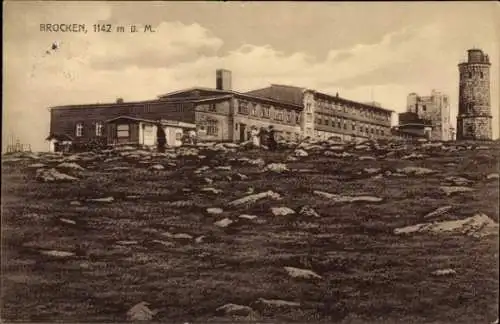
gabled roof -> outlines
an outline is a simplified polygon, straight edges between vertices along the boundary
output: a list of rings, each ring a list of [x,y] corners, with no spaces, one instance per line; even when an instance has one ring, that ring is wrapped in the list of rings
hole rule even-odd
[[[105,121],[105,123],[109,123],[121,119],[130,120],[152,124],[158,124],[159,121],[163,126],[176,126],[184,128],[195,128],[196,126],[195,124],[183,122],[181,121],[172,120],[160,119],[160,121],[141,118],[139,118],[123,115],[125,116],[119,116]]]
[[[185,100],[189,97],[192,102],[199,102],[203,100],[214,100],[224,98],[228,98],[233,96],[237,97],[248,98],[267,102],[273,104],[279,104],[286,105],[292,107],[296,109],[303,109],[301,104],[279,100],[259,95],[239,92],[231,90],[222,90],[200,87],[195,87],[186,89],[173,92],[158,96],[159,100],[164,100],[168,97],[173,97],[183,93],[192,93],[196,91],[204,92],[210,95],[203,97],[201,92],[198,99],[194,99],[198,97],[194,96],[178,97],[186,99]]]

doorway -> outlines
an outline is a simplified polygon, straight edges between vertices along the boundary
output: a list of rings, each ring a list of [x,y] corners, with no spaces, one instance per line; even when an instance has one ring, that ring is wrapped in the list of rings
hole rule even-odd
[[[239,131],[240,137],[239,135],[240,142],[244,142],[246,139],[246,124],[241,124],[240,122],[239,127]]]

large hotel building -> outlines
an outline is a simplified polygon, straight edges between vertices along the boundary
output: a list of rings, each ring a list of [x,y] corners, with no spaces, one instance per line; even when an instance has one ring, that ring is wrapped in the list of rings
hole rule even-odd
[[[248,140],[251,126],[259,128],[272,125],[285,140],[299,140],[305,136],[324,140],[334,136],[345,141],[372,138],[387,138],[391,136],[391,116],[393,111],[382,108],[375,104],[360,103],[342,98],[338,94],[332,95],[304,88],[284,85],[275,85],[247,92],[238,92],[231,89],[232,76],[229,70],[216,70],[216,88],[205,88],[197,87],[168,93],[151,100],[136,102],[125,102],[121,99],[109,104],[88,104],[54,107],[50,108],[51,114],[49,140],[53,143],[61,142],[80,143],[97,139],[108,144],[125,143],[138,143],[134,134],[143,134],[146,127],[156,127],[154,121],[165,120],[170,125],[177,123],[196,127],[199,140],[206,141],[229,141],[238,142]],[[112,122],[115,127],[107,127]],[[155,132],[150,128],[149,133]]]

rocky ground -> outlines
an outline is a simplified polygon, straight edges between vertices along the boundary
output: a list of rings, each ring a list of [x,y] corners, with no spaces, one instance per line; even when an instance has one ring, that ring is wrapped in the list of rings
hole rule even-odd
[[[173,149],[164,154],[127,149],[70,155],[22,153],[2,156],[2,321],[97,322],[146,320],[173,323],[242,322],[379,323],[491,323],[497,319],[498,281],[498,245],[499,143],[425,143],[367,142],[358,145],[332,142],[302,143],[299,148],[291,144],[277,152],[249,149],[233,144],[208,143],[198,147]]]

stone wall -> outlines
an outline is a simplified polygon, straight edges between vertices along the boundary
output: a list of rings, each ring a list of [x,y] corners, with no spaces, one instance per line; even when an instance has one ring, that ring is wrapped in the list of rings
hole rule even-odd
[[[492,139],[492,117],[476,117],[459,117],[457,121],[457,140],[488,140]]]

